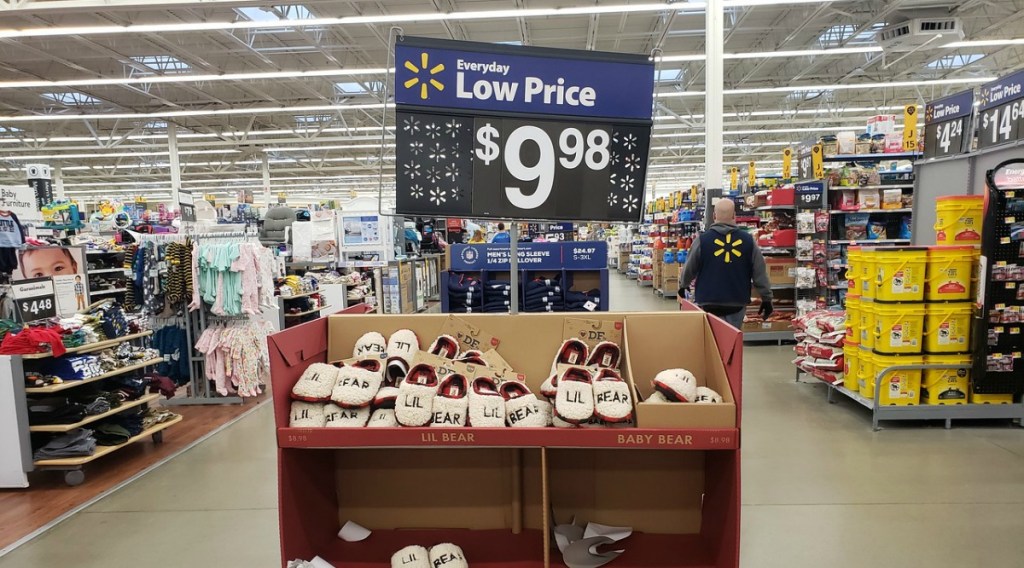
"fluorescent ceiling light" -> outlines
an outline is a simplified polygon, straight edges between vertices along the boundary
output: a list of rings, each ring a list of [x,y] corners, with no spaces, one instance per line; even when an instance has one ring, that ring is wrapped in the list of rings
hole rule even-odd
[[[32,155],[26,156],[20,155],[0,156],[0,161],[9,160],[56,160],[77,159],[100,158],[131,157],[169,156],[169,151],[156,151],[154,152],[121,152],[99,153],[61,154],[39,155]],[[226,149],[220,150],[212,149],[210,150],[186,150],[177,152],[181,155],[229,154],[237,154],[242,152],[236,149]]]
[[[163,118],[206,116],[281,113],[297,114],[301,113],[322,111],[327,112],[336,112],[344,110],[361,110],[380,109],[384,108],[384,103],[371,103],[369,104],[341,104],[273,107],[232,108],[197,110],[167,111],[151,113],[73,114],[28,115],[18,116],[0,116],[0,122],[21,121],[45,122],[71,120],[143,120]]]
[[[164,83],[208,82],[254,80],[263,80],[374,75],[382,75],[388,72],[388,68],[325,69],[304,71],[277,71],[242,73],[149,75],[140,77],[102,78],[43,81],[0,81],[0,89],[17,88],[45,88],[129,85],[142,85]]]

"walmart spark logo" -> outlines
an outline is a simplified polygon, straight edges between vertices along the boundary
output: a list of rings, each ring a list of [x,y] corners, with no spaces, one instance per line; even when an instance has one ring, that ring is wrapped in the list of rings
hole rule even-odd
[[[727,263],[731,263],[732,257],[734,254],[739,259],[742,255],[740,248],[742,240],[738,239],[733,240],[731,232],[725,236],[725,241],[717,238],[712,242],[720,247],[722,247],[714,252],[714,256],[717,257],[725,255],[724,261]]]
[[[424,100],[428,99],[429,87],[431,86],[438,91],[444,91],[445,85],[433,77],[433,76],[444,71],[445,67],[442,62],[430,68],[428,53],[422,52],[420,58],[420,64],[419,66],[408,60],[404,62],[404,67],[413,73],[418,75],[409,79],[404,82],[404,87],[410,89],[419,84],[420,99]]]

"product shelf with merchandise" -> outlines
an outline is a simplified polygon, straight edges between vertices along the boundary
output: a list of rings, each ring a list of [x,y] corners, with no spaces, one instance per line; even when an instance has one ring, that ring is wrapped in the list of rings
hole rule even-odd
[[[791,323],[797,309],[796,275],[797,261],[797,240],[795,191],[791,184],[758,190],[744,200],[744,207],[758,217],[757,226],[753,230],[753,235],[765,259],[769,280],[772,287],[774,312],[766,321],[759,316],[760,298],[752,298],[742,327],[745,339],[752,341],[784,341],[793,339],[793,329]],[[742,213],[738,217],[748,217]]]
[[[270,336],[279,463],[279,505],[282,561],[319,556],[335,565],[390,566],[391,555],[406,545],[448,541],[460,546],[471,564],[544,568],[561,565],[550,530],[575,515],[580,520],[634,528],[619,563],[643,568],[668,565],[698,568],[734,568],[738,567],[740,390],[742,342],[735,328],[699,312],[642,314],[595,314],[587,316],[594,328],[628,334],[621,366],[622,376],[646,402],[634,403],[634,423],[618,428],[493,427],[357,427],[345,429],[289,426],[297,417],[292,400],[295,386],[311,365],[348,357],[371,331],[394,337],[403,327],[416,334],[423,347],[454,325],[468,326],[451,337],[482,340],[530,391],[537,392],[550,373],[550,352],[562,342],[569,316],[554,314],[523,316],[491,315],[454,316],[424,315],[410,320],[384,316],[332,316]],[[687,365],[702,382],[720,390],[725,401],[717,405],[652,403],[651,379],[663,367]],[[486,476],[490,483],[468,485],[458,492],[409,493],[399,481],[412,475],[427,486],[441,486],[471,474]],[[671,489],[622,501],[616,507],[593,495],[621,494],[625,486],[659,486]],[[346,520],[373,529],[373,539],[347,543],[336,536]],[[668,335],[660,331],[670,327],[678,332]]]

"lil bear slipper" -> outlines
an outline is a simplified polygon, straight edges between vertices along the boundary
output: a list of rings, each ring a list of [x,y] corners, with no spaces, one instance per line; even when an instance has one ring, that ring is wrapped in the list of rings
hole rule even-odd
[[[556,374],[558,364],[574,365],[585,366],[588,356],[588,345],[579,339],[571,338],[563,341],[557,352],[554,360],[552,364],[551,373]]]
[[[543,426],[547,427],[552,425],[552,420],[554,412],[552,403],[546,399],[538,397],[538,402],[537,403],[544,417],[544,422]]]
[[[415,332],[407,329],[395,331],[388,340],[386,348],[387,361],[385,372],[385,383],[390,386],[396,386],[405,377],[412,362],[419,350],[419,340]]]
[[[333,402],[343,408],[360,408],[368,406],[380,389],[383,381],[381,361],[373,359],[364,359],[337,369],[338,379],[331,396]]]
[[[320,363],[314,363],[305,370],[291,391],[291,399],[309,402],[325,402],[329,400],[338,378],[338,369],[331,365]]]
[[[386,354],[386,341],[383,335],[378,332],[368,332],[361,336],[356,342],[353,349],[353,357],[358,358],[375,358]]]
[[[325,426],[325,411],[323,403],[314,403],[299,401],[292,401],[290,412],[289,426],[298,428],[321,427]]]
[[[431,568],[430,556],[426,548],[416,545],[412,545],[404,548],[394,553],[391,559],[391,568]]]
[[[669,403],[670,401],[659,391],[656,390],[644,401],[650,403]]]
[[[505,402],[506,420],[508,425],[512,427],[544,427],[547,421],[537,398],[522,382],[510,381],[504,383],[498,388]]]
[[[594,412],[603,421],[609,423],[627,422],[632,416],[632,400],[629,387],[616,371],[606,368],[602,368],[595,374],[593,382]]]
[[[723,399],[719,393],[707,387],[697,387],[696,390],[695,398],[693,402],[701,404],[709,404],[722,403]]]
[[[371,416],[367,425],[369,427],[399,427],[394,408],[381,408],[374,411]]]
[[[580,424],[590,419],[594,413],[594,389],[591,382],[592,378],[589,372],[584,369],[576,368],[568,368],[558,377],[557,386],[557,393],[554,406],[555,412],[561,419],[569,423]]]
[[[449,335],[439,335],[432,343],[428,351],[429,353],[453,360],[459,357],[459,343],[455,338]]]
[[[416,364],[410,371],[399,387],[399,394],[395,406],[397,421],[404,426],[426,426],[432,418],[433,402],[438,386],[438,381],[435,370],[430,366],[422,364]]]
[[[621,356],[621,351],[618,345],[609,341],[602,341],[595,346],[591,352],[586,366],[596,366],[601,368],[618,369]]]
[[[480,377],[473,381],[468,394],[468,425],[475,427],[504,427],[506,422],[505,403],[494,380],[487,377]]]
[[[378,391],[373,400],[372,407],[376,409],[394,409],[400,391],[398,387],[384,386]]]
[[[696,397],[697,381],[693,374],[685,369],[668,369],[660,372],[656,375],[652,382],[655,389],[661,393],[670,402],[693,402]]]
[[[462,374],[452,373],[443,379],[440,383],[433,401],[433,416],[430,426],[435,427],[460,427],[466,425],[468,406],[467,392],[468,388],[468,381]]]
[[[553,374],[543,381],[540,387],[540,391],[543,396],[549,399],[554,399],[557,394],[557,374]]]
[[[468,350],[465,352],[460,354],[456,361],[463,362],[463,363],[487,366],[487,363],[484,359],[480,350]]]
[[[360,428],[366,426],[367,422],[371,415],[371,411],[369,407],[357,408],[342,408],[333,403],[327,403],[324,408],[325,418],[325,426],[329,428]]]
[[[429,560],[432,568],[468,568],[468,563],[462,550],[459,546],[449,543],[442,543],[432,547],[429,552]]]

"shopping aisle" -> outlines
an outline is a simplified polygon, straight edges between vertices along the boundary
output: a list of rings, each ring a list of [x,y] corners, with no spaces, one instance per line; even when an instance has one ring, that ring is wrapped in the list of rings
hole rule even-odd
[[[940,427],[894,426],[872,434],[868,415],[851,401],[827,405],[823,385],[794,383],[790,347],[763,346],[746,348],[743,439],[743,567],[748,568],[817,568],[825,561],[833,568],[862,568],[866,566],[1015,566],[1024,555],[1024,542],[1018,536],[1024,496],[1024,430],[1002,427],[944,429]],[[247,418],[0,560],[0,568],[36,568],[73,565],[77,568],[213,566],[244,567],[277,567],[276,475],[272,409],[266,404]],[[612,306],[617,310],[668,310],[676,306],[617,274],[611,277]]]

